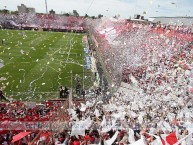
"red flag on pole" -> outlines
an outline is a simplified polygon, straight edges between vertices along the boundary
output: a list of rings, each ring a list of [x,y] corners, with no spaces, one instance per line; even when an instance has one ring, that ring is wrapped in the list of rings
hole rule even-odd
[[[166,140],[169,145],[172,145],[178,142],[177,135],[176,137],[176,132],[174,132],[172,133],[167,136],[166,135]]]
[[[12,143],[16,142],[17,141],[18,141],[31,133],[32,132],[20,132],[20,133],[14,136],[13,137]]]

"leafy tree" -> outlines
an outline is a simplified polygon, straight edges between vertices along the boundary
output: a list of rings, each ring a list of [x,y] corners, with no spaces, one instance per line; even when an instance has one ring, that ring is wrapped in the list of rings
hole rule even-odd
[[[55,14],[55,12],[52,8],[49,12],[51,14]]]
[[[75,16],[79,16],[79,12],[78,14],[77,10],[73,10],[73,15]]]
[[[9,10],[5,9],[1,10],[0,9],[0,13],[8,14],[9,12]]]
[[[97,17],[93,16],[90,18],[94,19]]]
[[[74,13],[73,12],[69,12],[69,16],[74,16]]]
[[[20,12],[16,11],[11,11],[11,14],[18,14]]]
[[[45,13],[35,13],[38,14],[43,15]]]
[[[68,13],[64,13],[63,15],[67,16],[67,17],[71,15]]]
[[[113,17],[113,18],[118,19],[117,15],[116,15],[114,16]]]
[[[100,13],[98,16],[99,19],[103,17],[102,13],[101,15]]]
[[[85,16],[85,18],[89,17],[88,14],[85,14],[84,18]]]
[[[118,19],[120,18],[120,14],[118,14],[113,17],[113,18]]]

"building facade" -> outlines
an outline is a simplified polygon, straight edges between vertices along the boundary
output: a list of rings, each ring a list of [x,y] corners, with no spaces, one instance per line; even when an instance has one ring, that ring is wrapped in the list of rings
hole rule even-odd
[[[29,6],[29,9],[26,5],[22,4],[20,5],[22,6],[17,6],[19,14],[20,13],[35,13],[35,8],[30,8]]]

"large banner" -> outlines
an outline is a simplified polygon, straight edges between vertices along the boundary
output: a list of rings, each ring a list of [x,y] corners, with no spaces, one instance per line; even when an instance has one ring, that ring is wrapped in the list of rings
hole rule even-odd
[[[91,57],[89,56],[87,56],[85,57],[86,69],[91,69],[92,67],[91,68],[92,64]]]

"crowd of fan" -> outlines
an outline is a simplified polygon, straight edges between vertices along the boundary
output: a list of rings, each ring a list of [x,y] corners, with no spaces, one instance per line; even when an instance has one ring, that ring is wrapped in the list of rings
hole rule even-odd
[[[30,137],[26,137],[15,143],[22,144],[27,144],[28,142],[33,140],[40,130],[38,130],[37,122],[44,121],[45,116],[47,123],[51,123],[56,125],[54,130],[50,130],[48,129],[41,133],[41,134],[34,144],[49,144],[53,141],[56,144],[109,144],[108,138],[109,139],[116,135],[116,139],[110,144],[126,144],[133,143],[142,139],[143,139],[148,143],[159,145],[160,144],[158,138],[161,137],[161,142],[168,141],[165,137],[171,133],[175,132],[177,140],[179,140],[192,132],[193,114],[192,115],[193,107],[192,100],[186,101],[183,96],[179,97],[169,98],[169,96],[160,96],[159,98],[155,95],[149,95],[143,92],[136,92],[136,90],[123,87],[119,89],[113,98],[108,102],[102,101],[103,95],[99,93],[96,100],[94,93],[86,96],[87,100],[86,104],[76,105],[72,105],[72,109],[67,109],[66,107],[62,107],[63,113],[57,115],[54,122],[50,121],[51,116],[57,113],[58,111],[52,108],[43,109],[36,107],[33,109],[28,109],[23,103],[19,102],[8,103],[4,106],[1,107],[1,143],[9,143],[12,141],[12,137],[23,130],[32,131]],[[14,126],[10,123],[20,122],[24,124],[25,120],[27,123],[32,122],[37,123],[30,130],[29,127],[18,125]],[[4,128],[6,124],[9,125],[9,130]],[[187,142],[191,143],[191,137],[190,140],[184,140]],[[67,116],[62,119],[62,114]],[[49,115],[49,113],[53,114]],[[54,141],[52,139],[53,136]]]
[[[0,103],[0,123],[1,121],[0,128],[0,144],[13,144],[13,136],[16,135],[21,132],[27,132],[25,131],[31,132],[31,133],[30,137],[26,138],[23,139],[26,141],[14,142],[17,144],[21,144],[25,142],[26,143],[32,141],[41,130],[50,130],[49,127],[50,122],[52,122],[58,120],[59,118],[61,119],[65,116],[61,115],[58,119],[58,115],[61,105],[62,104],[55,104],[52,102],[45,102],[44,104],[32,102],[28,102],[14,101],[13,100],[9,98],[10,102],[8,103],[4,102]]]
[[[69,116],[69,120],[65,120],[65,125],[60,127],[68,126],[70,130],[65,129],[59,133],[55,134],[55,144],[109,144],[130,144],[140,142],[136,145],[143,145],[147,144],[154,145],[160,145],[168,143],[172,145],[181,139],[187,137],[182,143],[183,145],[188,144],[192,144],[192,131],[193,115],[192,100],[187,103],[183,104],[179,105],[170,105],[174,103],[176,98],[169,100],[163,100],[163,98],[149,97],[146,95],[145,97],[143,93],[136,94],[136,90],[129,90],[124,88],[120,88],[113,98],[107,102],[91,99],[85,104],[81,104],[81,106],[75,106],[71,109],[68,109]]]
[[[105,48],[99,48],[102,53],[104,61],[108,69],[111,74],[123,73],[122,78],[123,82],[119,89],[110,100],[103,100],[104,94],[100,93],[96,95],[91,93],[85,95],[87,101],[78,105],[73,105],[68,109],[65,107],[62,108],[63,114],[68,115],[62,119],[57,119],[60,121],[57,125],[57,132],[52,130],[45,132],[38,138],[34,144],[51,144],[49,143],[62,144],[82,145],[91,144],[105,144],[110,145],[114,144],[157,145],[168,144],[173,145],[179,141],[183,145],[189,145],[193,144],[192,136],[193,112],[193,102],[192,95],[193,91],[192,72],[192,54],[193,56],[192,45],[193,38],[191,30],[185,27],[156,25],[156,27],[148,24],[137,24],[130,22],[123,27],[116,28],[113,33],[116,37],[110,40],[110,33],[107,41],[99,41],[103,44],[108,42]],[[127,27],[127,30],[116,30]],[[100,40],[99,33],[97,40]]]
[[[137,71],[138,69],[145,75],[147,66],[154,65],[159,65],[155,67],[158,69],[160,67],[160,64],[164,64],[168,66],[172,64],[167,64],[162,61],[167,61],[167,63],[171,63],[174,65],[178,64],[181,60],[189,61],[186,63],[191,63],[191,57],[192,52],[191,49],[193,46],[191,42],[193,41],[192,27],[163,25],[143,24],[130,22],[125,24],[121,27],[117,27],[116,25],[111,23],[105,27],[99,23],[99,26],[95,26],[95,37],[100,44],[99,49],[101,53],[103,60],[113,80],[117,75],[114,74],[119,74],[123,73],[122,80],[125,82],[130,80],[128,76],[131,72],[128,70]]]
[[[157,135],[161,132],[167,134],[175,131],[177,133],[183,133],[175,128],[182,130],[187,133],[188,124],[192,124],[192,119],[193,115],[192,108],[192,64],[193,46],[192,42],[193,40],[192,27],[178,26],[145,24],[129,22],[125,26],[119,28],[127,28],[123,30],[117,30],[113,23],[105,24],[101,24],[99,21],[99,24],[94,26],[91,29],[93,35],[99,43],[99,50],[105,64],[111,76],[115,77],[118,73],[122,73],[122,81],[127,84],[122,83],[127,89],[117,94],[116,102],[120,105],[130,106],[129,110],[134,111],[129,115],[131,118],[130,123],[138,122],[140,127],[146,125],[147,133],[152,127],[157,130],[152,134]],[[129,125],[132,129],[137,128],[129,124]],[[192,129],[189,128],[189,133],[192,134]],[[123,108],[124,111],[129,108]],[[133,112],[135,113],[136,114],[132,117]],[[193,142],[189,141],[189,145]],[[178,139],[181,138],[179,134]]]
[[[82,17],[68,16],[70,17],[64,16],[55,15],[37,14],[23,13],[19,13],[17,14],[0,14],[0,22],[2,23],[7,21],[8,22],[14,22],[15,26],[17,25],[18,28],[39,28],[52,29],[71,30],[83,30],[83,24],[84,18]]]

